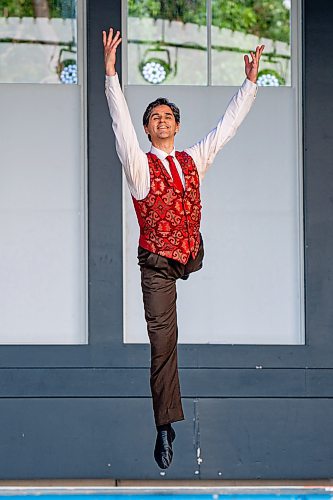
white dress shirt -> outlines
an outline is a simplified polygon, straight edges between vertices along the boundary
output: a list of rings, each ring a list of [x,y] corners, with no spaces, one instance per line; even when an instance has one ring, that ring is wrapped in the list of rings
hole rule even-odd
[[[147,154],[140,148],[132,122],[126,101],[120,86],[117,74],[113,76],[105,76],[105,90],[116,140],[116,150],[122,164],[131,194],[138,200],[144,199],[148,195],[150,188],[150,177]],[[242,85],[230,101],[225,112],[214,129],[195,144],[185,150],[193,159],[198,171],[201,183],[207,170],[218,152],[235,134],[237,129],[251,108],[257,93],[257,85],[246,78]],[[167,171],[171,174],[166,152],[160,150],[152,146],[150,151],[161,160]],[[174,158],[177,169],[184,185],[184,176],[180,165],[175,156],[175,149],[170,153]]]

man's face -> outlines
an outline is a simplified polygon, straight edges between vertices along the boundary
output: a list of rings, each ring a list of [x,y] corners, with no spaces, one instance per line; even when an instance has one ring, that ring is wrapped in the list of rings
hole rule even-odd
[[[148,125],[144,127],[146,133],[150,135],[152,144],[159,143],[164,139],[174,138],[174,136],[179,130],[179,124],[177,124],[174,116],[172,111],[170,107],[166,105],[159,105],[154,108],[149,118]]]

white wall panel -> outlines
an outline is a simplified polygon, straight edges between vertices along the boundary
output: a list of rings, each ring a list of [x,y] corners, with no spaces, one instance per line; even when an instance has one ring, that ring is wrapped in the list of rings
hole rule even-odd
[[[18,84],[14,85],[2,84],[0,95],[1,178],[0,189],[0,232],[1,236],[0,259],[0,344],[72,344],[85,342],[84,246],[83,242],[84,212],[82,191],[84,174],[83,166],[80,86]]]
[[[298,344],[304,341],[302,321],[302,278],[300,192],[300,167],[298,163],[298,130],[295,88],[260,88],[254,106],[231,142],[220,152],[202,184],[203,212],[202,230],[205,246],[204,269],[192,275],[187,282],[178,281],[178,305],[179,339],[181,343],[280,344]],[[142,114],[148,102],[163,94],[180,106],[182,114],[182,129],[176,141],[176,148],[180,150],[193,143],[214,127],[236,89],[228,87],[171,87],[142,87],[130,86],[125,90],[135,126],[143,149],[148,151],[149,145],[142,128]],[[140,285],[140,275],[136,257],[139,231],[128,190],[125,186],[124,211],[125,250],[124,255],[125,285],[125,342],[146,343],[147,339]]]

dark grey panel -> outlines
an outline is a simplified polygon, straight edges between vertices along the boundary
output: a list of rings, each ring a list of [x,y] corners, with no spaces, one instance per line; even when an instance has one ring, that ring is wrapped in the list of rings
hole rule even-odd
[[[197,346],[179,345],[179,366],[186,368],[254,368],[259,365],[268,368],[332,368],[333,350],[332,346],[287,346],[203,345]],[[115,345],[49,346],[0,346],[0,368],[20,367],[24,368],[35,367],[41,368],[46,367],[54,368],[61,367],[106,368],[149,367],[150,351],[150,345],[125,345],[120,342]],[[119,332],[119,340],[123,333]]]
[[[96,369],[0,369],[0,397],[146,397],[150,397],[149,376],[149,369]],[[316,395],[317,385],[321,388],[320,395],[333,396],[333,369],[319,372],[311,378],[306,378],[307,370],[270,370],[257,368],[251,370],[245,369],[221,370],[207,369],[180,369],[181,388],[183,397],[304,397]]]
[[[315,345],[324,347],[332,345],[333,309],[332,305],[333,287],[333,174],[332,164],[333,152],[333,141],[332,120],[333,106],[331,86],[332,75],[331,52],[333,37],[332,23],[333,15],[333,3],[329,0],[321,0],[314,2],[310,0],[305,0],[305,30],[304,47],[305,55],[304,120],[305,166],[304,192],[305,196],[305,248],[306,278],[307,342],[310,346]]]
[[[201,465],[200,478],[205,479],[298,479],[331,478],[333,468],[333,436],[332,432],[333,412],[333,399],[327,399],[246,399],[205,399],[199,401],[200,433],[200,443],[203,461]]]
[[[87,81],[88,117],[88,198],[89,208],[88,213],[89,235],[89,343],[119,343],[119,336],[122,331],[122,225],[121,166],[116,154],[113,135],[104,90],[104,83],[105,77],[102,38],[102,30],[107,30],[110,25],[120,28],[121,24],[121,3],[102,0],[87,1],[87,53],[88,77]],[[117,62],[120,68],[120,53]]]
[[[161,475],[152,457],[155,435],[150,399],[84,399],[0,399],[0,479],[68,478],[177,479],[191,478],[212,479],[287,479],[330,478],[333,466],[331,423],[333,419],[333,401],[328,399],[301,400],[293,399],[205,399],[184,401],[186,421],[175,425],[177,436],[174,446],[175,453],[174,462],[165,475]]]
[[[329,370],[311,370],[306,371],[306,388],[307,392],[310,396],[321,397],[333,397],[333,369]]]
[[[332,345],[322,346],[281,346],[209,345],[193,346],[189,345],[179,345],[179,366],[186,368],[254,368],[259,365],[268,368],[332,368],[333,350]],[[42,368],[47,367],[53,368],[62,367],[104,368],[149,367],[150,351],[150,345],[125,345],[120,342],[115,345],[49,346],[0,346],[0,368],[21,367],[25,368],[34,367]],[[118,332],[119,341],[123,332]]]
[[[222,397],[266,397],[275,398],[288,397],[305,398],[322,397],[333,397],[333,370],[293,369],[288,370],[278,369],[259,369],[180,369],[180,376],[182,393],[183,397],[203,398]],[[0,369],[0,397],[18,397],[23,398],[44,397],[150,397],[149,378],[149,368],[117,369],[98,369]]]
[[[85,478],[110,478],[151,479],[194,477],[195,465],[195,450],[193,444],[193,401],[185,401],[186,422],[175,425],[177,436],[175,444],[176,453],[173,467],[162,476],[153,459],[153,455],[156,433],[153,421],[150,399],[78,399],[60,399],[0,400],[0,479]]]

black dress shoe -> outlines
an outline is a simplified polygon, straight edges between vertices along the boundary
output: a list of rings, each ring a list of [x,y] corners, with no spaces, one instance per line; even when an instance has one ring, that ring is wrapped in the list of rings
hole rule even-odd
[[[174,440],[176,435],[174,430],[171,426],[163,426],[157,429],[157,435],[154,453],[154,458],[158,465],[162,469],[166,469],[171,465],[173,455],[172,444]]]

